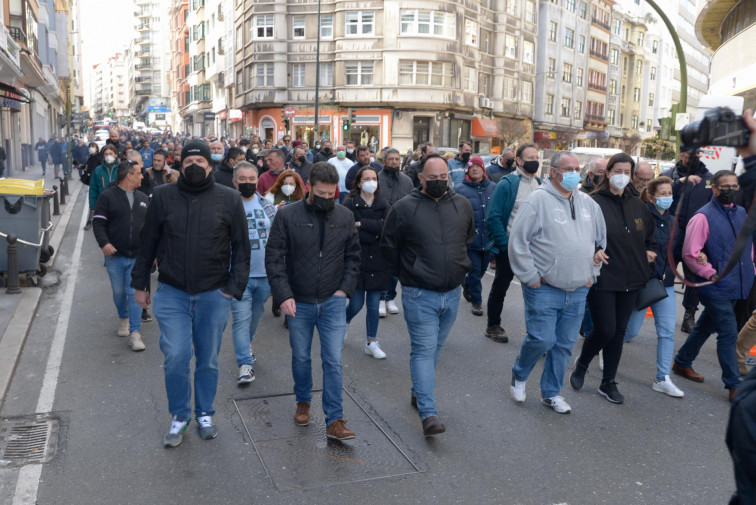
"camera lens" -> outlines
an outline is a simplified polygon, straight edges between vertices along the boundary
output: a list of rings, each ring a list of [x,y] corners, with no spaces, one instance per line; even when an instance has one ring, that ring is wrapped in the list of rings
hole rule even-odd
[[[696,143],[696,139],[699,138],[701,125],[701,121],[696,121],[684,126],[680,132],[682,144],[688,147],[700,147]]]

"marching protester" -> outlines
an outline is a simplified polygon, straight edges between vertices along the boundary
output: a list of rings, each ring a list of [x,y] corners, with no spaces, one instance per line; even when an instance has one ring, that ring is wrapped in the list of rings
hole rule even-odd
[[[114,302],[119,315],[118,337],[129,337],[128,346],[134,351],[141,351],[145,349],[141,334],[142,309],[135,299],[135,291],[131,284],[131,275],[139,247],[139,237],[147,213],[149,197],[137,189],[141,186],[143,176],[139,164],[124,160],[118,167],[117,174],[117,185],[109,187],[99,195],[94,211],[93,222],[94,235],[105,257],[105,264],[110,280]]]
[[[241,149],[234,147],[230,147],[225,159],[219,166],[218,169],[214,174],[217,183],[234,189],[235,185],[233,182],[234,171],[237,164],[245,160],[245,154]],[[254,171],[257,171],[256,166]]]
[[[258,159],[258,163],[261,157],[267,166],[267,170],[258,177],[258,192],[263,195],[267,193],[270,188],[274,185],[279,176],[285,169],[285,155],[283,151],[279,149],[274,149],[267,151],[263,151]]]
[[[46,167],[48,160],[49,154],[48,145],[44,138],[40,137],[38,142],[35,144],[34,149],[37,153],[38,160],[42,167],[42,176],[44,177],[46,174]]]
[[[159,274],[154,309],[160,328],[160,347],[165,357],[164,372],[169,411],[174,418],[164,440],[165,447],[175,447],[181,443],[191,415],[190,394],[192,387],[189,362],[195,357],[194,387],[195,413],[201,439],[209,439],[217,437],[217,428],[213,420],[218,374],[218,356],[222,335],[228,320],[231,298],[241,299],[249,279],[250,245],[244,207],[237,192],[215,183],[211,170],[211,155],[209,147],[203,141],[191,140],[184,145],[181,153],[182,171],[176,184],[163,184],[154,192],[140,240],[139,253],[132,272],[132,283],[137,301],[144,309],[150,305],[150,273],[153,263],[157,258]]]
[[[515,162],[516,154],[513,148],[510,147],[505,149],[503,153],[490,164],[486,169],[486,175],[494,184],[498,183],[503,177],[515,171],[516,167]]]
[[[305,185],[309,179],[309,173],[312,167],[312,163],[307,159],[307,150],[304,144],[298,141],[296,141],[291,153],[290,160],[287,165],[289,169],[294,170],[300,177]]]
[[[345,179],[346,190],[351,191],[357,172],[361,169],[369,166],[373,168],[376,174],[380,172],[382,168],[380,165],[371,160],[370,154],[370,150],[367,146],[361,145],[356,148],[356,161],[346,174]]]
[[[467,164],[470,159],[472,151],[472,145],[470,141],[462,141],[459,145],[458,154],[448,161],[448,168],[450,175],[450,179],[454,186],[463,180],[465,176],[467,168]]]
[[[635,196],[640,197],[650,182],[650,181],[654,179],[654,172],[650,162],[645,161],[638,162],[634,172],[632,180],[629,186]]]
[[[604,158],[593,158],[588,164],[588,169],[582,184],[580,190],[590,195],[594,191],[600,180],[605,175],[607,163],[608,160]]]
[[[178,180],[179,172],[170,168],[167,164],[167,153],[162,150],[154,151],[153,158],[153,165],[147,172],[153,183],[153,189],[163,184],[174,183]]]
[[[103,191],[109,187],[112,182],[116,180],[118,169],[118,153],[116,148],[111,145],[106,145],[102,151],[102,163],[93,171],[89,186],[89,199],[90,217],[87,222],[85,229],[91,228],[92,222],[91,218],[93,213],[99,196]]]
[[[312,376],[311,351],[314,328],[318,327],[323,371],[322,407],[325,417],[327,439],[346,440],[355,438],[355,434],[346,427],[342,403],[342,366],[341,361],[346,325],[346,299],[353,294],[359,277],[360,260],[358,236],[352,213],[341,205],[334,205],[334,198],[339,182],[339,176],[334,167],[324,162],[314,163],[310,176],[310,191],[305,199],[279,209],[273,224],[266,248],[265,265],[274,299],[280,301],[281,311],[287,316],[290,342],[292,350],[292,372],[297,406],[293,421],[300,426],[310,425],[313,381]]]
[[[414,187],[419,187],[420,183],[418,177],[420,162],[419,160],[413,160],[405,170],[406,175],[410,178],[412,182]],[[423,157],[434,152],[435,150],[435,146],[429,142],[419,144],[418,149],[420,152],[420,157]]]
[[[278,207],[284,206],[300,200],[304,198],[306,191],[301,179],[297,175],[295,171],[288,169],[280,173],[275,183],[265,195],[265,198],[271,203]]]
[[[475,224],[472,207],[466,198],[457,194],[449,186],[450,175],[444,157],[433,153],[422,160],[419,176],[421,189],[414,188],[408,197],[402,199],[392,207],[386,219],[381,242],[381,252],[402,284],[402,303],[411,343],[410,366],[412,381],[411,404],[418,408],[424,435],[436,435],[444,432],[446,428],[439,418],[435,403],[435,372],[441,351],[456,319],[460,298],[460,287],[471,265],[467,252],[475,237]]]
[[[341,204],[348,194],[348,190],[346,186],[346,177],[349,170],[353,165],[355,163],[347,157],[346,149],[344,145],[339,145],[337,148],[336,156],[328,160],[328,163],[334,167],[339,175],[338,192],[338,200]]]
[[[587,298],[593,323],[593,330],[586,338],[570,378],[571,385],[576,391],[582,388],[588,366],[594,357],[603,350],[604,368],[599,393],[612,403],[620,404],[624,402],[624,396],[617,390],[616,377],[629,318],[634,310],[639,291],[645,286],[652,272],[649,264],[655,262],[657,251],[655,236],[656,226],[646,205],[633,195],[628,186],[634,170],[634,159],[623,153],[613,155],[608,162],[605,177],[601,179],[592,197],[602,210],[607,232],[606,248],[602,248],[595,254],[604,264],[597,282],[590,289]]]
[[[366,320],[367,341],[363,352],[377,359],[382,359],[386,357],[377,340],[377,333],[379,322],[379,306],[382,295],[391,283],[392,275],[389,267],[380,251],[380,242],[384,223],[390,207],[381,196],[377,171],[369,165],[357,171],[352,189],[343,205],[352,212],[358,233],[361,250],[360,273],[356,288],[350,299],[346,315],[347,327],[365,304],[367,313]],[[358,149],[358,160],[361,153]]]
[[[468,163],[467,174],[464,180],[455,186],[455,191],[469,200],[473,210],[476,234],[474,242],[468,249],[468,255],[471,261],[471,269],[463,283],[463,296],[467,301],[472,303],[472,315],[483,316],[482,301],[482,287],[481,280],[488,268],[488,258],[489,254],[486,247],[488,229],[487,224],[487,214],[489,202],[496,186],[486,176],[483,159],[475,155]]]
[[[264,304],[270,296],[270,287],[268,283],[265,265],[266,245],[277,209],[257,192],[257,168],[247,161],[239,161],[234,168],[233,184],[240,193],[246,216],[251,254],[249,276],[243,296],[240,300],[234,299],[231,303],[233,339],[236,360],[239,371],[237,385],[247,384],[255,380],[254,368],[255,357],[250,347],[255,338],[258,325],[264,310]]]
[[[511,394],[518,403],[526,400],[526,382],[535,365],[546,354],[540,383],[542,403],[558,413],[566,414],[571,412],[571,407],[560,394],[565,374],[583,317],[585,301],[589,288],[597,281],[602,263],[594,256],[595,250],[606,248],[606,226],[600,207],[587,195],[577,190],[580,180],[580,165],[577,157],[569,151],[561,151],[553,156],[550,163],[550,178],[521,203],[510,233],[508,245],[511,268],[522,284],[527,333],[512,370]]]

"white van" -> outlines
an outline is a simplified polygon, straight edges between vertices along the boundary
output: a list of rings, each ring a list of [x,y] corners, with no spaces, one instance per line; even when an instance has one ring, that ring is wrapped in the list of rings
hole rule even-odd
[[[132,128],[136,131],[142,131],[146,129],[146,125],[144,122],[136,121],[135,121],[132,126]]]

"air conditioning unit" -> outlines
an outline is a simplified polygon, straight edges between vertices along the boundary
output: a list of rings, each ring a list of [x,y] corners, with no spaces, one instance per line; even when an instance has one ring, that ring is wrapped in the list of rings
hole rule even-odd
[[[485,97],[481,97],[479,101],[480,105],[480,107],[485,108],[492,108],[492,102],[489,98]]]

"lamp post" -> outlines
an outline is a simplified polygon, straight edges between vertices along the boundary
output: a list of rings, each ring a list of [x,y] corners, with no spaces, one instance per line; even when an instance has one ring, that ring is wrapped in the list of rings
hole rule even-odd
[[[315,90],[314,113],[314,133],[315,143],[318,143],[319,139],[319,133],[318,128],[319,124],[319,115],[318,111],[319,107],[319,98],[320,64],[320,53],[321,31],[321,0],[318,0],[317,31],[316,60],[316,79]]]

